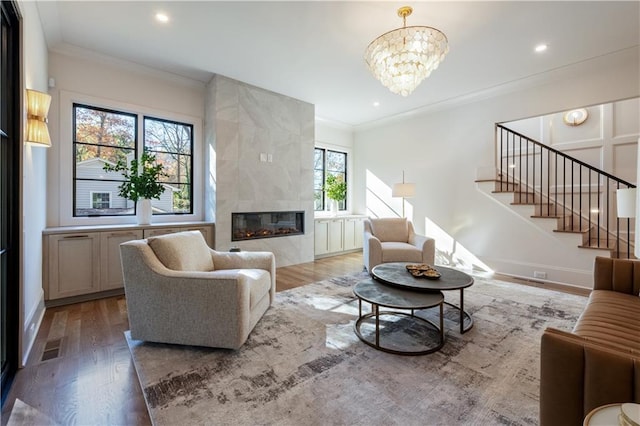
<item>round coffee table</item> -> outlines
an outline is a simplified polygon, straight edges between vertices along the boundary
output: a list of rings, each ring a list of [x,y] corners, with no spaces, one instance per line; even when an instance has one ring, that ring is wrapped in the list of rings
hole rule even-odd
[[[421,355],[431,353],[438,350],[444,345],[443,310],[444,295],[439,291],[426,293],[406,290],[395,287],[390,287],[372,279],[367,279],[357,283],[353,290],[359,302],[359,317],[355,324],[355,331],[357,335],[364,343],[377,349],[390,353],[404,355]],[[411,324],[423,323],[439,332],[439,340],[436,345],[417,350],[394,349],[387,344],[383,345],[380,341],[380,319],[382,315],[407,317],[413,320]],[[431,308],[439,305],[439,326],[430,320],[413,315],[415,310]],[[370,318],[375,318],[375,333],[373,338],[367,338],[361,331],[362,324]],[[362,300],[372,304],[372,312],[362,315]],[[380,307],[404,310],[409,310],[410,313],[394,311],[380,311]],[[386,336],[391,337],[391,332]]]
[[[433,266],[442,276],[437,279],[418,278],[413,276],[407,271],[406,265],[413,263],[401,262],[393,262],[380,264],[371,269],[371,274],[373,278],[391,286],[409,290],[426,292],[454,290],[460,290],[460,305],[459,307],[445,301],[444,303],[459,311],[459,315],[460,333],[462,334],[470,330],[473,326],[473,318],[468,312],[464,311],[464,288],[470,287],[474,283],[474,279],[469,275],[454,269],[441,266]]]

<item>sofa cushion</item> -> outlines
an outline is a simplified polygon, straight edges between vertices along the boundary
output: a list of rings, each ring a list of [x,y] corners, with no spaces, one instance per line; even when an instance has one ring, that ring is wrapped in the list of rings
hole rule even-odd
[[[180,271],[210,271],[214,270],[214,266],[209,248],[206,243],[202,234],[198,231],[186,231],[177,233],[163,235],[155,237],[149,237],[147,241],[157,257],[168,269]]]
[[[608,290],[593,290],[591,294],[587,305],[576,325],[573,332],[592,341],[599,342],[626,352],[640,354],[640,297]]]
[[[371,219],[373,235],[382,242],[401,242],[405,243],[408,242],[408,227],[406,218],[382,218],[380,219]]]

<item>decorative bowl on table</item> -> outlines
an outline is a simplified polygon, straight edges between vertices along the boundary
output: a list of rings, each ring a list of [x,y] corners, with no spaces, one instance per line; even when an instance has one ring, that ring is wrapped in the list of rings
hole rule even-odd
[[[441,277],[441,275],[436,269],[431,266],[427,264],[407,264],[406,267],[407,271],[414,277],[430,279],[437,279]]]

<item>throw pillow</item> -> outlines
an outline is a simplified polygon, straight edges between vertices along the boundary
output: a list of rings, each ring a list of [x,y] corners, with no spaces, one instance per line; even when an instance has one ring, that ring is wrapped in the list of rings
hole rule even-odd
[[[150,237],[146,240],[160,261],[169,269],[180,271],[210,271],[214,270],[214,266],[210,251],[202,234],[198,231],[187,231],[176,233],[163,235],[155,237]]]

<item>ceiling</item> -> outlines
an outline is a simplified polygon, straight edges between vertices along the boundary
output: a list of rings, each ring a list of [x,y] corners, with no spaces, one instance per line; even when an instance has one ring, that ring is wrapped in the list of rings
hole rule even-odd
[[[548,71],[628,48],[640,49],[640,1],[494,2],[472,1],[421,2],[313,1],[300,2],[142,1],[38,1],[38,8],[49,50],[83,52],[110,56],[205,82],[216,73],[315,104],[317,117],[354,126],[463,98],[522,81]],[[395,10],[406,3],[415,9],[406,24],[433,26],[444,32],[449,40],[450,52],[440,66],[408,98],[393,94],[373,77],[364,63],[363,53],[368,44],[378,35],[403,25]],[[162,10],[171,17],[167,24],[158,23],[153,16]],[[534,53],[534,47],[541,42],[550,45],[545,53]]]

